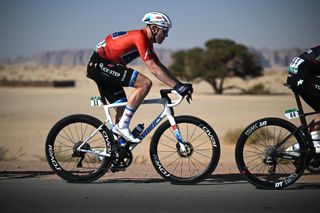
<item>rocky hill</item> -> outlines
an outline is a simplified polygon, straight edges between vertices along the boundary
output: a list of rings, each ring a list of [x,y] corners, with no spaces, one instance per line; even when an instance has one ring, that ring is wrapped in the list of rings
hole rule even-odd
[[[14,59],[10,59],[0,60],[0,65],[4,66],[9,65],[30,65],[53,66],[69,66],[86,65],[90,57],[92,50],[88,49],[84,49],[80,50],[72,50],[50,51],[40,53],[36,54],[31,57],[19,57]],[[260,49],[256,49],[250,48],[250,51],[257,55],[261,64],[264,68],[277,68],[286,67],[290,64],[291,59],[303,52],[304,50],[296,48],[281,50]],[[156,49],[157,54],[160,59],[165,65],[169,65],[172,61],[171,56],[174,51],[167,49]],[[141,60],[136,60],[131,64],[135,65],[141,63]]]
[[[262,67],[267,68],[280,68],[287,67],[290,63],[293,58],[305,51],[305,50],[297,48],[286,49],[280,50],[272,50],[265,48],[257,50],[257,49],[250,48],[250,51],[257,55],[258,58]]]

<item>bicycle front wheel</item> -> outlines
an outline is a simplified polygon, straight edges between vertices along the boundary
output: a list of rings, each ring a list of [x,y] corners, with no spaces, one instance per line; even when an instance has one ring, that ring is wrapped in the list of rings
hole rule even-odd
[[[180,116],[175,118],[176,123],[187,150],[187,152],[181,152],[180,147],[175,134],[170,125],[169,121],[164,122],[156,131],[153,136],[150,147],[150,156],[154,167],[161,176],[173,183],[180,184],[194,184],[203,180],[214,171],[218,163],[220,156],[220,146],[218,138],[214,130],[204,121],[198,118],[189,116]]]
[[[306,150],[305,141],[299,129],[289,122],[285,120],[277,118],[263,118],[265,119],[258,120],[249,125],[242,133],[238,140],[236,147],[235,155],[237,166],[241,174],[252,184],[259,188],[270,189],[281,189],[294,183],[302,174],[304,170],[306,159]]]
[[[112,139],[112,135],[108,129],[97,119],[91,116],[79,114],[65,117],[55,124],[49,133],[47,137],[45,149],[47,161],[54,172],[63,179],[69,182],[90,182],[95,180],[105,174],[111,165],[111,157],[103,157],[98,154],[101,153],[106,153],[106,150],[111,150]],[[79,146],[86,151],[78,151]]]

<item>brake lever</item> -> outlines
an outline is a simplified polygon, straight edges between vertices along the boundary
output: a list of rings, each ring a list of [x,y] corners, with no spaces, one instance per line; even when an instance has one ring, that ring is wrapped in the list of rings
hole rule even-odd
[[[186,97],[187,102],[190,104],[191,104],[192,98],[192,93],[188,93],[188,95]]]

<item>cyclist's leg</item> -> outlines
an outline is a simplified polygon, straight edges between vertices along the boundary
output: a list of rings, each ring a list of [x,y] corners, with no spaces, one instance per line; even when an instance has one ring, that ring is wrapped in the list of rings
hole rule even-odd
[[[131,108],[136,110],[145,98],[149,92],[152,86],[152,84],[151,80],[144,75],[140,73],[139,73],[133,86],[135,88],[131,94],[128,99],[128,106]]]
[[[310,105],[314,110],[319,111],[320,111],[320,78],[316,77],[317,76],[313,76],[311,77],[310,78],[310,84],[311,88],[310,91],[313,99]],[[320,114],[318,114],[315,119],[315,124],[314,129],[319,131],[320,129]]]
[[[135,112],[149,92],[151,88],[152,84],[151,80],[150,80],[145,76],[142,74],[135,71],[132,75],[130,82],[130,86],[132,86],[135,88],[132,92],[128,99],[128,102],[123,114],[119,122],[119,127],[123,129],[124,128],[128,128],[131,120]]]
[[[305,75],[306,86],[302,92],[301,91],[301,96],[306,103],[316,111],[320,111],[320,78],[317,77],[310,74],[306,74],[308,75]],[[319,130],[320,128],[320,114],[318,114],[315,118],[315,124],[313,128],[316,130]]]
[[[299,93],[303,100],[311,107],[316,111],[320,111],[320,79],[317,77],[312,75],[308,72],[305,72],[307,73],[303,75],[304,83],[305,84],[301,91]],[[316,150],[314,150],[318,153],[320,153],[320,115],[318,114],[315,118],[310,127],[310,133],[313,140],[314,146]]]

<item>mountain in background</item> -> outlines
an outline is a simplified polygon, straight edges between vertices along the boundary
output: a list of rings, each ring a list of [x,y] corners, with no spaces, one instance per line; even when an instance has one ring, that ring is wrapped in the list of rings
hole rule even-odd
[[[277,50],[271,50],[266,48],[258,49],[249,48],[250,51],[257,56],[259,60],[262,67],[265,68],[287,68],[293,58],[303,53],[306,49],[293,48],[289,49]]]
[[[79,50],[70,50],[52,51],[48,51],[36,54],[31,57],[18,57],[14,59],[8,59],[0,60],[0,66],[21,65],[29,65],[52,66],[73,66],[86,65],[92,53],[92,49],[81,49]],[[282,50],[272,50],[264,48],[260,49],[249,48],[251,52],[255,54],[258,58],[263,68],[283,68],[288,66],[292,59],[296,56],[300,54],[305,50],[297,48],[286,49]],[[169,49],[155,49],[156,52],[161,62],[166,65],[170,65],[172,61],[171,55],[175,52]],[[131,65],[137,65],[143,62],[139,59],[132,62]]]

